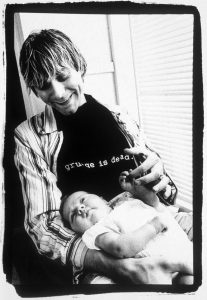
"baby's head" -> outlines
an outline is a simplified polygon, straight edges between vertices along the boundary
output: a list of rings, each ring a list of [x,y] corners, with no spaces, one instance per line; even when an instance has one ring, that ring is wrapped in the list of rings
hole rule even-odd
[[[108,205],[106,201],[102,198],[94,194],[90,194],[86,192],[82,191],[78,191],[68,196],[65,196],[62,200],[61,209],[61,213],[64,221],[66,221],[70,226],[72,230],[78,233],[83,233],[93,225],[98,222],[101,218],[105,216],[109,213],[111,209]]]

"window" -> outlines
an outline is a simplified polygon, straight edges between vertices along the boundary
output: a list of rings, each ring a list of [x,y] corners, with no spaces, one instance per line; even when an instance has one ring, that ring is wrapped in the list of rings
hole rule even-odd
[[[154,147],[159,153],[163,159],[167,170],[172,177],[178,187],[178,191],[177,203],[186,207],[191,208],[192,202],[192,77],[193,55],[193,15],[132,15],[130,19],[134,61],[139,104],[140,108],[141,122],[145,133]]]

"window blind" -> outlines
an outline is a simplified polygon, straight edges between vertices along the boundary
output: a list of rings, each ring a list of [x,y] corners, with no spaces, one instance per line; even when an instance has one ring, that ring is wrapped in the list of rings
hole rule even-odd
[[[161,156],[165,164],[167,171],[170,175],[178,188],[178,193],[177,202],[182,206],[191,207],[192,203],[192,77],[193,55],[193,15],[131,15],[130,18],[133,54],[141,122],[143,130],[155,149]]]

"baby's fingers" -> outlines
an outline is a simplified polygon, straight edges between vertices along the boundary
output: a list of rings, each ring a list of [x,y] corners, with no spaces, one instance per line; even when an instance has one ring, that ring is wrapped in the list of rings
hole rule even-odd
[[[127,171],[123,171],[122,173],[121,171],[120,177],[123,176],[125,177],[129,175],[129,172]]]

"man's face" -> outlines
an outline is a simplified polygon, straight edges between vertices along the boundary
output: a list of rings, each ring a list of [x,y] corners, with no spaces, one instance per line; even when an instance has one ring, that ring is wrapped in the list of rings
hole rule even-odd
[[[69,66],[67,68],[63,67],[59,73],[55,76],[44,83],[42,88],[35,88],[37,95],[47,104],[51,106],[64,115],[68,115],[73,114],[77,111],[78,107],[86,102],[83,91],[83,81],[80,70],[78,72]]]
[[[69,196],[64,205],[63,214],[64,218],[69,222],[71,227],[74,231],[79,233],[83,233],[93,225],[98,222],[101,218],[105,216],[109,213],[110,209],[104,200],[96,195],[87,193],[82,191],[76,192]]]

